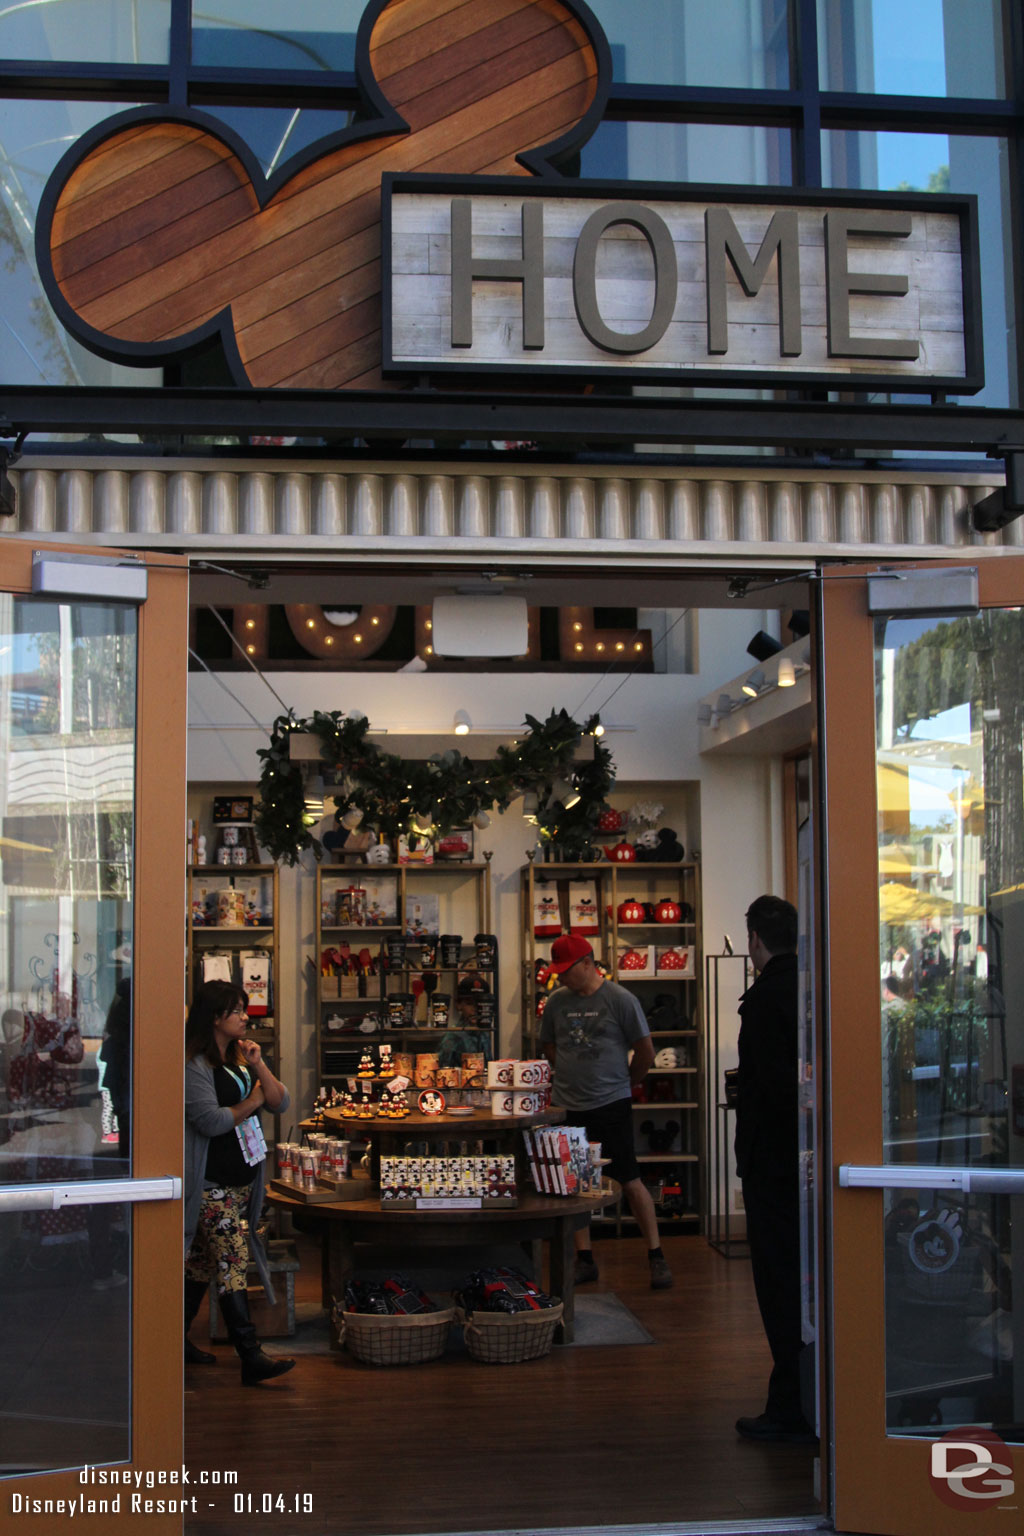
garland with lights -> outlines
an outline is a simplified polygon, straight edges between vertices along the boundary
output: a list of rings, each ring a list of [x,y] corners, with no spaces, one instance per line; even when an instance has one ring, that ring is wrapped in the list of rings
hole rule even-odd
[[[338,787],[336,821],[348,829],[364,822],[393,844],[406,830],[443,834],[471,823],[486,827],[488,811],[503,812],[519,795],[537,796],[536,822],[541,839],[571,857],[587,858],[615,776],[611,753],[599,740],[604,731],[596,714],[580,725],[561,709],[542,722],[527,714],[524,736],[509,747],[502,746],[491,761],[479,764],[452,749],[420,761],[404,760],[367,740],[369,721],[363,715],[316,711],[309,719],[300,719],[290,712],[274,721],[268,747],[258,751],[262,764],[256,826],[259,840],[275,860],[295,864],[306,849],[322,859],[324,846],[309,828],[319,819],[306,810],[302,766],[290,757],[290,738],[298,731],[318,738],[323,775]],[[594,736],[593,760],[577,763],[574,751],[585,736]]]

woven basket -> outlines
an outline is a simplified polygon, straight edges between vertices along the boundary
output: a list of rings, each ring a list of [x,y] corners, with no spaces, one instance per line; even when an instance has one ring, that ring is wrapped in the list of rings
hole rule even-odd
[[[438,1358],[444,1352],[455,1313],[454,1306],[431,1313],[407,1315],[385,1315],[354,1313],[335,1308],[335,1315],[340,1342],[358,1359],[371,1364],[384,1366],[417,1364]]]
[[[555,1330],[562,1320],[563,1306],[558,1304],[541,1311],[510,1314],[477,1311],[464,1319],[464,1336],[467,1350],[472,1358],[483,1363],[518,1363],[547,1355],[552,1347]]]

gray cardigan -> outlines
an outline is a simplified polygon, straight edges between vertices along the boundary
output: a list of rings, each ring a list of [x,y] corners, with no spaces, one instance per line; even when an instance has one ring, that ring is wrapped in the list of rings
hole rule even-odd
[[[187,1062],[185,1070],[184,1251],[188,1254],[198,1223],[204,1185],[207,1151],[210,1139],[234,1128],[234,1117],[230,1106],[222,1106],[217,1101],[213,1068],[205,1057],[197,1056]],[[270,1303],[276,1300],[267,1263],[267,1257],[257,1230],[264,1198],[266,1163],[259,1165],[251,1187],[247,1211],[250,1251]],[[291,1099],[286,1091],[279,1111],[287,1110]]]

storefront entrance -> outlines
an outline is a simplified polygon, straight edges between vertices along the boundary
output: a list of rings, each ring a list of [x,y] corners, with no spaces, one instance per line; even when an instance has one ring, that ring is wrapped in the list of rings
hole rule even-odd
[[[135,1530],[140,1516],[155,1531],[181,1530],[181,1410],[181,1328],[166,1325],[181,1312],[180,1234],[182,1019],[181,953],[174,937],[184,892],[177,835],[184,799],[186,561],[105,556],[48,546],[40,560],[28,542],[3,541],[0,551],[0,739],[3,743],[2,918],[3,1073],[0,1088],[0,1280],[5,1360],[1,1442],[4,1516],[27,1514],[38,1532],[66,1531],[74,1514],[93,1514],[103,1531]]]

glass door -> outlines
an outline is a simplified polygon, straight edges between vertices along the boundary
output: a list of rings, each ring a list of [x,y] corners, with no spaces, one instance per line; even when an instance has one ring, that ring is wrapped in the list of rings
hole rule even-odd
[[[1019,1529],[1024,1494],[1024,846],[1024,561],[980,559],[974,605],[969,566],[825,575],[822,584],[825,705],[822,750],[826,790],[825,858],[833,1246],[831,1280],[835,1519],[838,1529],[901,1536]]]
[[[65,1530],[72,1512],[99,1514],[105,1531],[146,1512],[157,1529],[180,1527],[180,1513],[134,1504],[127,1472],[179,1472],[181,1461],[181,1329],[167,1324],[181,1315],[181,1117],[183,973],[179,915],[184,909],[182,848],[173,830],[184,826],[187,573],[183,561],[161,558],[151,571],[135,557],[101,556],[0,540],[0,1134],[0,1314],[3,1320],[4,1367],[0,1398],[0,1492],[6,1512],[32,1514],[35,1530]]]

